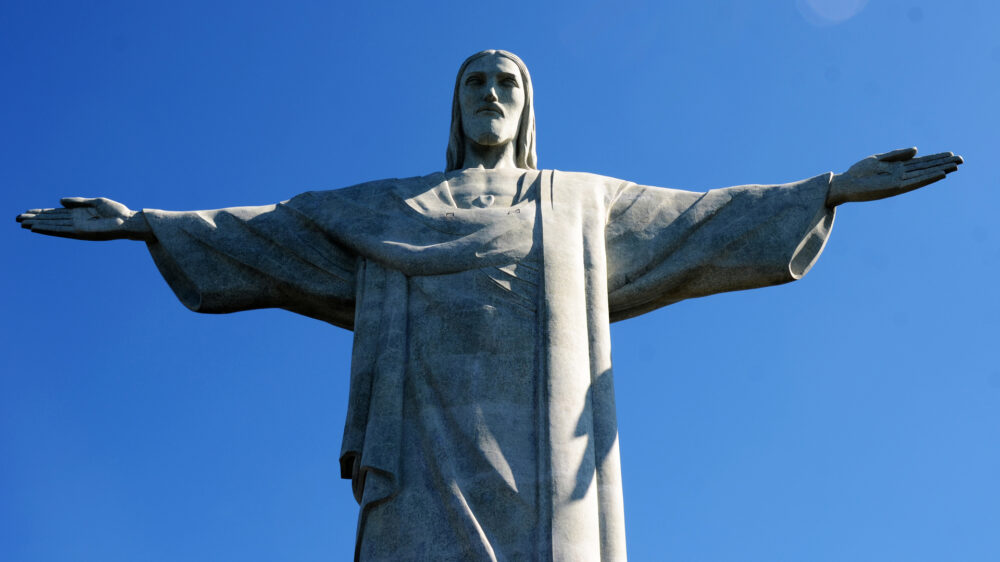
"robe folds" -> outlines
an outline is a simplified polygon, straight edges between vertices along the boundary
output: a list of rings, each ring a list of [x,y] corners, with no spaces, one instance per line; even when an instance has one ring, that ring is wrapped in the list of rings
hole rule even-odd
[[[459,208],[448,187],[449,174],[376,181],[338,190],[309,192],[277,205],[190,212],[144,211],[156,238],[148,245],[156,264],[180,300],[192,310],[214,314],[277,306],[354,331],[349,402],[341,459],[342,478],[350,478],[360,510],[356,559],[625,560],[624,516],[608,325],[684,299],[789,282],[804,275],[822,252],[835,215],[825,204],[831,173],[789,184],[736,186],[702,193],[645,186],[587,173],[524,170],[524,196],[510,206]]]

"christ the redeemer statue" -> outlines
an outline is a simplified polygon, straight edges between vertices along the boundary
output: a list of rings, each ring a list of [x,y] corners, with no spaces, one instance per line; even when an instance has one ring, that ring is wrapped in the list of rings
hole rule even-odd
[[[30,209],[16,219],[34,232],[85,240],[145,240],[158,268],[180,300],[194,312],[223,313],[266,307],[283,308],[354,331],[349,405],[340,463],[360,505],[356,552],[358,560],[510,560],[617,561],[626,559],[622,492],[608,325],[684,299],[789,282],[806,274],[823,249],[838,204],[891,197],[942,179],[963,161],[950,152],[917,158],[913,148],[867,157],[842,174],[827,173],[791,184],[738,186],[701,193],[645,186],[594,174],[537,169],[531,78],[521,59],[506,51],[482,51],[463,62],[456,81],[446,170],[421,177],[381,180],[336,190],[308,192],[276,205],[187,212],[130,209],[109,199],[65,198],[60,209]]]

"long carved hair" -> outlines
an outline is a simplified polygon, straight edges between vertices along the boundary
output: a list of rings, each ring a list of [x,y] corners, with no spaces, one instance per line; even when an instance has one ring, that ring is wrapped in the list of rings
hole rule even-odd
[[[469,57],[463,62],[458,72],[454,89],[450,135],[447,151],[447,161],[446,172],[463,168],[465,150],[465,136],[463,131],[459,92],[462,77],[466,69],[471,62],[487,55],[498,55],[507,58],[516,64],[520,70],[524,92],[524,105],[515,142],[515,164],[518,168],[529,169],[536,169],[535,122],[533,108],[533,90],[529,73],[523,61],[515,54],[502,50],[484,50]]]

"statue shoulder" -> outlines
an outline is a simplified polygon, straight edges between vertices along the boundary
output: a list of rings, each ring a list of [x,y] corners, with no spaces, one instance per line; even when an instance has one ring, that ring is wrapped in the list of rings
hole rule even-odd
[[[606,186],[608,185],[617,187],[624,183],[628,183],[626,180],[598,174],[586,172],[566,171],[553,169],[551,170],[541,170],[545,172],[547,171],[553,174],[554,181],[561,182],[570,182],[580,184],[599,186]]]
[[[607,202],[613,200],[623,187],[631,182],[617,178],[592,173],[555,170],[551,170],[555,188],[561,191],[570,191],[576,193],[590,192],[596,194]]]
[[[357,204],[362,204],[366,202],[377,203],[384,200],[388,196],[406,194],[412,192],[419,192],[442,181],[443,175],[440,171],[423,176],[416,176],[405,178],[389,178],[369,181],[341,188],[322,190],[307,191],[293,198],[285,203],[295,206],[310,205],[325,205],[340,201],[349,200]]]
[[[541,172],[550,172],[555,176],[563,178],[573,178],[580,181],[586,181],[599,182],[607,180],[620,182],[622,180],[611,177],[593,173],[587,172],[571,171],[555,169],[542,169]]]

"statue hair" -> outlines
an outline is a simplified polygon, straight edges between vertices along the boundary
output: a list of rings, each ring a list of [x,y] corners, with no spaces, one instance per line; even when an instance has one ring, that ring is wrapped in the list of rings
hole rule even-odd
[[[533,89],[528,69],[522,60],[515,54],[502,50],[484,50],[472,55],[464,61],[459,69],[454,89],[450,135],[446,156],[447,160],[446,172],[461,169],[464,163],[466,137],[463,130],[459,94],[462,76],[470,63],[484,56],[491,55],[503,56],[516,64],[520,70],[524,92],[524,104],[515,142],[515,164],[518,168],[529,169],[536,169],[535,122],[533,108]]]

